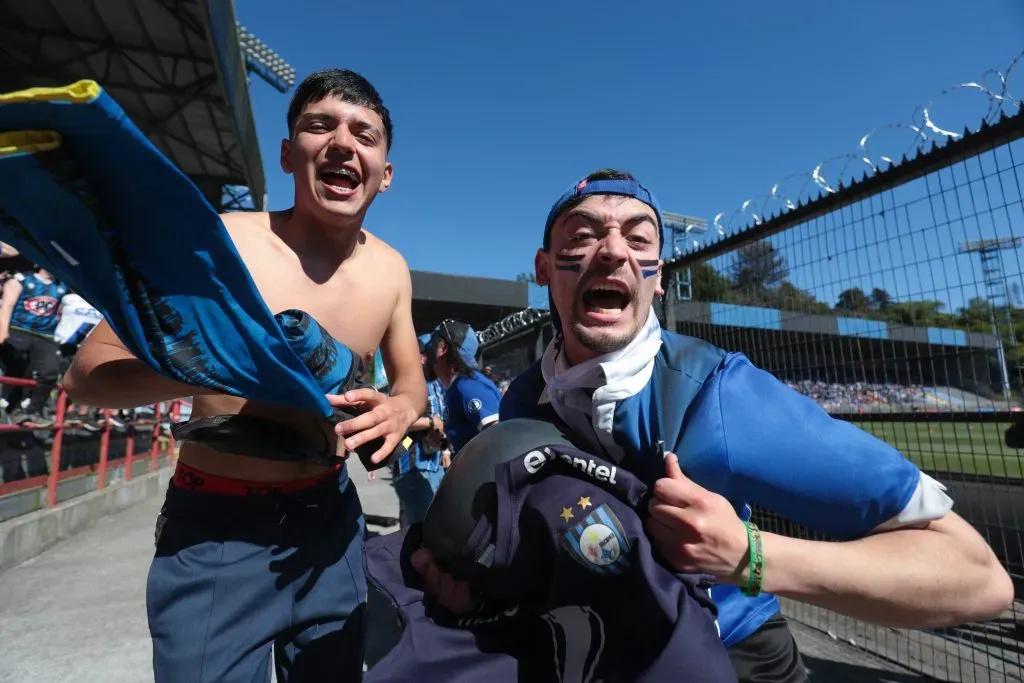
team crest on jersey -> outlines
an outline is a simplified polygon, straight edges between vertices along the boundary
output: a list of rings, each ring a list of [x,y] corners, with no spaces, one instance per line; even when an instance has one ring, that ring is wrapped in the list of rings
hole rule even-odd
[[[52,315],[57,310],[58,302],[55,298],[48,296],[35,296],[25,300],[23,304],[24,309],[29,313],[36,316],[44,317]]]
[[[562,546],[574,559],[585,567],[600,574],[612,576],[621,574],[629,567],[631,546],[620,522],[608,505],[602,504],[591,511],[588,515],[562,535]]]
[[[481,400],[477,398],[474,398],[469,401],[467,405],[467,409],[470,414],[475,414],[479,413],[482,407],[482,404]]]

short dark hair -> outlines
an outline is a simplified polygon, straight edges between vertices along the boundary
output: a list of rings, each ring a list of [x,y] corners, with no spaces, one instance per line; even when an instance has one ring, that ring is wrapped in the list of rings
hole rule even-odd
[[[584,179],[588,182],[607,180],[619,180],[634,181],[637,179],[633,175],[628,172],[609,168],[601,168],[587,175]],[[558,215],[570,210],[584,201],[588,196],[582,195],[569,200],[561,209]],[[551,244],[551,231],[549,228],[545,233],[543,239],[543,251],[549,251]],[[557,215],[555,220],[551,222],[551,228],[557,220]]]
[[[367,79],[354,71],[341,69],[323,69],[313,73],[303,80],[294,93],[287,112],[288,136],[292,137],[297,120],[305,108],[330,96],[338,97],[343,101],[370,109],[379,115],[383,121],[387,150],[390,151],[393,139],[393,128],[390,114],[379,93]]]

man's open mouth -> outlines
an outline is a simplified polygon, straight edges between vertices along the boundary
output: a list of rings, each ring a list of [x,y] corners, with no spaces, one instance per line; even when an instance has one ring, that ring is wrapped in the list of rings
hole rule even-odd
[[[618,313],[625,309],[630,303],[630,297],[625,285],[618,283],[597,283],[586,290],[582,296],[582,302],[586,310],[590,312],[610,314]]]
[[[330,189],[340,194],[347,194],[352,192],[360,183],[360,179],[358,174],[354,170],[341,166],[326,165],[320,168],[318,174],[318,178]]]

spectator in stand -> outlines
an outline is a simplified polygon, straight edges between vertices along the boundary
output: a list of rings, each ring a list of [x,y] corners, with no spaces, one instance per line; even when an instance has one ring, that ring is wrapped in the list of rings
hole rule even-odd
[[[400,503],[400,524],[403,529],[422,520],[450,462],[450,457],[444,449],[444,427],[443,416],[445,411],[444,388],[436,378],[427,381],[428,404],[426,412],[410,426],[409,435],[414,442],[401,457],[393,459],[393,484]],[[425,374],[429,374],[426,367],[428,335],[419,337],[420,352]]]
[[[59,303],[68,291],[67,287],[58,281],[46,269],[38,268],[34,272],[18,273],[4,283],[0,303],[0,358],[6,374],[13,377],[33,378],[37,384],[30,390],[28,405],[20,409],[21,387],[5,387],[5,397],[10,405],[18,406],[9,417],[12,423],[40,427],[52,425],[53,421],[43,415],[47,402],[58,378],[60,366],[57,346],[54,336],[59,317]]]
[[[457,457],[459,451],[472,437],[498,420],[500,393],[494,383],[479,371],[476,357],[478,346],[477,334],[468,324],[446,319],[434,331],[427,346],[428,380],[437,379],[446,389],[444,423],[445,434],[452,447],[453,457]]]
[[[60,374],[66,372],[75,354],[80,346],[103,318],[100,312],[76,292],[70,291],[61,299],[57,325],[54,334],[54,340],[59,348]],[[68,409],[72,417],[69,421],[92,431],[103,427],[95,423],[93,411],[87,405],[77,404],[72,408],[69,398]],[[84,420],[90,418],[89,422]]]
[[[61,299],[58,317],[58,322],[54,332],[54,339],[60,348],[61,356],[69,361],[80,346],[97,325],[104,318],[100,312],[76,292],[70,291]]]

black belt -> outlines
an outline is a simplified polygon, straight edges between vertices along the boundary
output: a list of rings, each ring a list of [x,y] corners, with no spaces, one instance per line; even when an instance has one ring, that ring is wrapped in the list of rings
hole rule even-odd
[[[217,451],[276,461],[299,462],[307,461],[326,466],[334,465],[339,460],[336,450],[332,448],[330,439],[325,435],[322,444],[313,445],[301,432],[289,426],[260,417],[240,414],[226,414],[201,418],[172,426],[172,435],[178,441],[198,443]],[[408,450],[404,438],[386,458],[375,464],[370,461],[370,456],[383,446],[385,437],[379,437],[355,449],[366,471],[372,471],[385,466],[391,457],[403,455]],[[327,420],[333,425],[354,418],[355,414],[335,408],[334,415]]]

